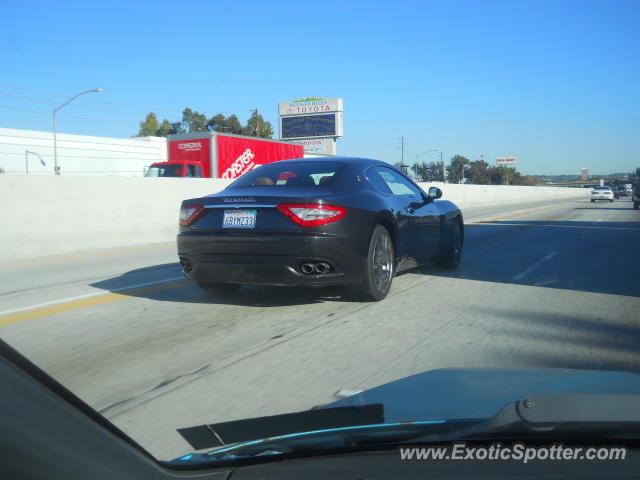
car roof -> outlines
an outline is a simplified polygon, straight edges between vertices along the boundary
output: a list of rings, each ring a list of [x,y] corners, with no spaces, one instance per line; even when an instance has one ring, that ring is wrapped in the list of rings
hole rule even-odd
[[[330,161],[334,162],[347,163],[351,165],[355,165],[363,167],[374,165],[378,165],[391,166],[390,164],[381,160],[372,159],[368,158],[354,157],[336,157],[332,156],[330,157],[299,158],[297,159],[280,160],[278,163],[296,163],[300,162],[323,161]]]

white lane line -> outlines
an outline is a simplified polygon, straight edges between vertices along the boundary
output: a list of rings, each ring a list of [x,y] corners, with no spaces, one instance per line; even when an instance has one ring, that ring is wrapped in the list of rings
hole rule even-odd
[[[530,273],[543,263],[557,255],[558,252],[554,251],[548,254],[544,257],[533,264],[522,272],[512,277],[512,280],[520,280]]]
[[[0,316],[21,312],[26,310],[30,310],[68,302],[97,296],[105,294],[105,290],[101,290],[92,293],[55,300],[39,304],[17,308],[0,312]],[[173,281],[184,279],[184,276],[174,277],[167,279],[148,282],[132,285],[111,290],[108,291],[112,293],[140,288]]]

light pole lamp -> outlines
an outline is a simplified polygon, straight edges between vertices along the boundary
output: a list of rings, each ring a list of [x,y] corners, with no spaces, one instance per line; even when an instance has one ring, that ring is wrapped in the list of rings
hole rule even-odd
[[[57,159],[57,146],[56,123],[56,113],[61,109],[72,101],[76,98],[84,94],[89,93],[99,93],[104,90],[101,88],[92,89],[80,92],[71,97],[58,107],[53,109],[52,113],[54,153],[54,175],[59,175],[59,169]]]
[[[43,166],[47,165],[46,164],[40,155],[36,152],[31,151],[29,150],[25,150],[25,165],[26,175],[30,174],[29,173],[28,158],[28,154],[32,154],[37,156]]]

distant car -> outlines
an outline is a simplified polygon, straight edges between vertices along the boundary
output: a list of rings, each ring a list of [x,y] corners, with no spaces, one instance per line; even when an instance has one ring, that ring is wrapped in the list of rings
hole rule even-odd
[[[612,192],[613,192],[615,200],[620,198],[620,191],[618,187],[611,187]]]
[[[618,186],[618,192],[620,197],[624,197],[628,196],[628,194],[626,189],[624,186],[620,186],[619,188]]]
[[[632,189],[631,195],[632,195],[633,206],[636,210],[640,208],[640,182],[636,182],[638,183],[633,184]]]
[[[180,264],[185,275],[207,291],[233,291],[243,284],[282,285],[345,285],[353,297],[377,301],[386,297],[395,273],[432,260],[446,268],[457,268],[462,251],[464,231],[462,213],[452,202],[438,199],[443,193],[434,186],[426,193],[400,171],[382,161],[350,158],[333,158],[329,160],[285,160],[263,165],[243,175],[221,192],[206,197],[186,200],[181,204],[180,231],[177,239]]]
[[[598,200],[607,200],[613,202],[615,197],[611,187],[600,186],[602,187],[596,187],[592,190],[591,195],[591,201],[592,203]]]

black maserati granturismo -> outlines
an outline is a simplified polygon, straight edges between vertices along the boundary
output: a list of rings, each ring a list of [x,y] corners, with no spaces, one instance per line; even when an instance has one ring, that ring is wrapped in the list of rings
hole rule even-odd
[[[452,202],[438,199],[443,195],[440,189],[432,186],[427,193],[399,170],[382,161],[368,159],[331,157],[326,159],[299,159],[274,162],[256,168],[240,177],[219,193],[205,197],[186,200],[181,205],[177,244],[180,263],[184,275],[205,290],[234,291],[244,284],[275,285],[344,285],[351,296],[362,300],[377,301],[387,296],[395,273],[432,262],[447,268],[456,268],[460,261],[464,236],[462,213]]]

